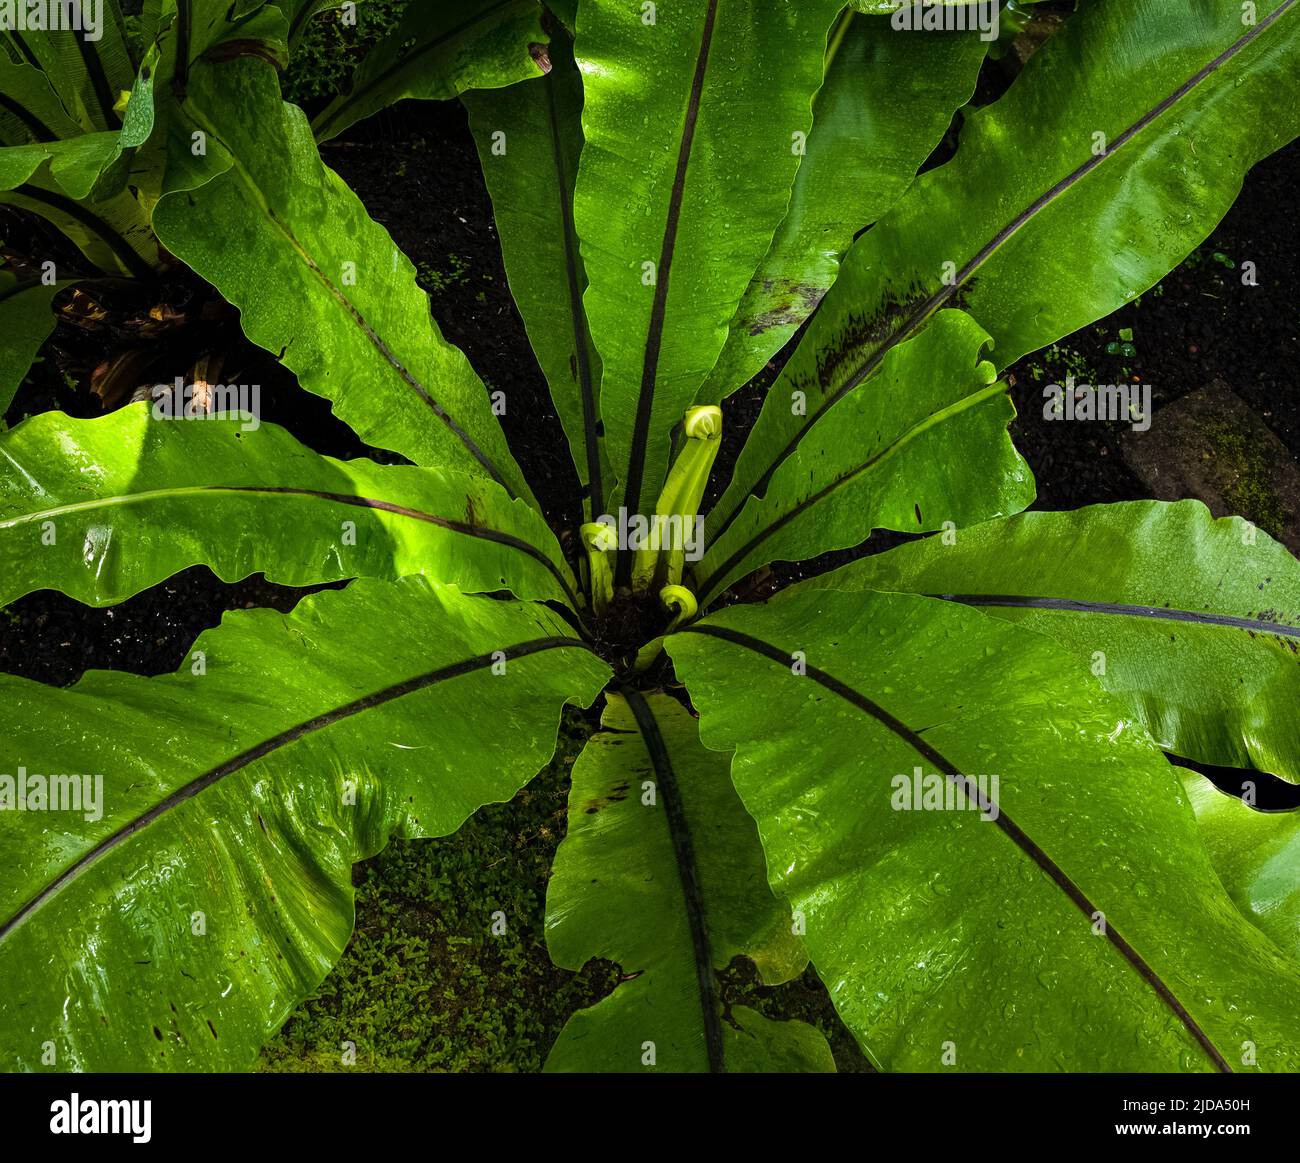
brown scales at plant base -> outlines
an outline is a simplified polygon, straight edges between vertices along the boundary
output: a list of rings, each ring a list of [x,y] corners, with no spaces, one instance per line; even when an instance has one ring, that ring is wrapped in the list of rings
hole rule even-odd
[[[617,670],[625,670],[635,659],[638,651],[666,631],[671,617],[656,596],[649,593],[616,592],[605,614],[597,616],[588,615],[588,625],[593,645],[598,654]]]

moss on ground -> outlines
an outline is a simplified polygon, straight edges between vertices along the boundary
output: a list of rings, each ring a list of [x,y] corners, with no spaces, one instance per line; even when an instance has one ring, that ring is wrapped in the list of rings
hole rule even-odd
[[[330,99],[349,90],[353,71],[372,46],[397,26],[410,0],[368,0],[356,6],[356,27],[343,24],[338,9],[327,9],[310,21],[282,82],[286,99],[302,105],[321,99]]]
[[[1024,362],[1025,369],[1036,383],[1053,376],[1063,382],[1066,376],[1073,376],[1077,383],[1097,383],[1098,376],[1086,358],[1074,349],[1059,343],[1055,343]]]
[[[566,721],[554,762],[507,803],[485,806],[455,835],[437,840],[397,841],[355,870],[357,917],[354,935],[337,967],[262,1052],[259,1070],[280,1072],[344,1071],[512,1072],[540,1070],[551,1045],[571,1013],[604,997],[618,983],[617,967],[594,961],[575,975],[552,965],[544,941],[545,889],[555,849],[564,834],[570,769],[590,729],[576,714]],[[813,972],[780,988],[759,986],[752,963],[739,958],[722,976],[724,1001],[751,1007],[773,1018],[799,1018],[818,1026],[828,1036],[841,1071],[869,1069],[852,1038],[840,1023]],[[493,912],[505,913],[506,933],[492,935]],[[344,1065],[341,1044],[355,1043],[355,1064]]]
[[[1261,447],[1230,422],[1214,422],[1206,425],[1205,432],[1219,466],[1220,484],[1230,511],[1243,515],[1274,538],[1281,539],[1288,518],[1284,504],[1274,488],[1270,460]]]
[[[355,1043],[357,1069],[380,1071],[524,1071],[540,1069],[548,1048],[571,1012],[602,997],[617,980],[611,966],[592,965],[577,975],[553,967],[547,954],[543,934],[545,887],[555,847],[563,835],[569,770],[587,733],[580,721],[566,727],[554,762],[507,803],[485,806],[455,835],[435,840],[397,841],[355,870],[357,917],[355,933],[340,963],[262,1053],[263,1070],[343,1070],[341,1043]],[[493,913],[505,914],[505,933],[493,936]]]

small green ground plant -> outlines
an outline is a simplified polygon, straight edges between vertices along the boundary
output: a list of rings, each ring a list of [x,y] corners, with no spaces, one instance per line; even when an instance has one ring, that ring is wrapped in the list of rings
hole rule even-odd
[[[1297,0],[1096,0],[1073,14],[991,105],[968,105],[991,40],[962,5],[714,0],[688,6],[601,0],[413,5],[314,120],[282,98],[277,66],[313,5],[159,0],[150,52],[171,61],[148,227],[158,244],[237,307],[246,337],[275,354],[364,441],[407,462],[329,459],[237,408],[240,385],[209,385],[184,423],[144,401],[88,422],[42,413],[0,436],[0,604],[48,587],[95,606],[114,604],[195,564],[297,587],[347,581],[288,612],[242,610],[197,639],[181,672],[153,679],[95,671],[67,690],[5,677],[0,792],[0,1061],[12,1070],[243,1069],[339,957],[353,930],[352,866],[397,838],[450,836],[482,805],[507,800],[551,759],[565,706],[598,707],[601,723],[573,765],[567,824],[546,888],[545,941],[557,966],[617,965],[618,986],[567,1020],[544,1059],[554,1071],[830,1071],[835,1063],[821,1030],[728,1001],[719,975],[742,956],[769,985],[815,971],[870,1064],[881,1070],[1300,1070],[1300,813],[1267,816],[1201,787],[1167,756],[1300,779],[1300,565],[1263,531],[1186,501],[1029,513],[1035,482],[1006,432],[1013,410],[999,372],[1149,289],[1208,235],[1254,162],[1300,133]],[[437,330],[413,268],[316,147],[397,99],[458,97],[469,109],[513,291],[570,447],[585,506],[580,529],[551,529],[498,423],[511,406]],[[715,504],[704,510],[732,395],[791,345]],[[860,545],[878,528],[917,536],[905,545],[790,584],[792,564]],[[53,175],[59,149],[27,142],[0,151],[0,163]],[[917,176],[960,110],[955,155]]]

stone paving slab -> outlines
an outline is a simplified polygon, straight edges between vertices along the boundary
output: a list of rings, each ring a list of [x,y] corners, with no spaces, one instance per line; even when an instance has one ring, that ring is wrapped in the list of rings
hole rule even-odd
[[[1300,557],[1300,470],[1283,444],[1244,401],[1222,380],[1218,380],[1156,411],[1148,432],[1127,432],[1120,441],[1124,461],[1158,500],[1174,500],[1193,497],[1203,501],[1216,517],[1235,514],[1249,519]]]

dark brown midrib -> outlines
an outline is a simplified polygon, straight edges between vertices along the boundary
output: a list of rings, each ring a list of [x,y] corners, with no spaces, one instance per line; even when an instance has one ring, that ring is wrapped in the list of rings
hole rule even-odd
[[[114,108],[115,100],[101,60],[95,47],[82,35],[73,32],[73,38],[76,44],[100,108],[101,115],[108,130],[120,130],[122,123]],[[107,18],[111,19],[111,14],[105,14]]]
[[[288,238],[308,268],[320,281],[339,305],[345,310],[377,353],[417,395],[495,482],[503,488],[512,500],[519,496],[493,460],[397,357],[351,299],[336,286],[285,223],[272,211],[271,216],[276,226]]]
[[[713,594],[715,579],[726,576],[732,569],[757,547],[799,515],[878,462],[890,450],[886,448],[849,472],[838,477],[812,495],[782,514],[743,544],[696,586],[702,606],[707,606]]]
[[[1297,0],[1285,0],[1280,6],[1115,138],[1103,154],[1094,156],[1039,197],[1010,221],[962,267],[951,285],[944,286],[919,305],[846,382],[807,417],[805,422],[746,494],[738,500],[725,520],[711,536],[715,542],[730,528],[750,497],[763,495],[780,466],[794,451],[811,428],[826,411],[875,372],[889,351],[918,330],[920,326],[952,297],[998,248],[1049,204],[1113,155],[1155,120],[1236,55],[1295,4]]]
[[[868,715],[897,736],[978,802],[978,789],[958,771],[955,765],[914,731],[874,702],[828,673],[808,663],[805,675]],[[1232,1073],[1232,1069],[1218,1049],[1168,986],[1107,918],[1103,933],[1200,1045],[1219,1072]],[[1058,886],[1091,923],[1100,911],[1077,884],[1010,817],[1000,806],[994,824]],[[727,641],[746,648],[788,668],[791,654],[752,636],[720,626],[697,625],[684,629],[681,633],[697,633]]]
[[[402,381],[452,434],[493,480],[503,488],[513,501],[519,495],[492,459],[431,394],[394,353],[360,310],[324,271],[287,223],[270,204],[260,183],[241,161],[238,151],[233,149],[222,139],[219,129],[206,114],[195,111],[195,115],[214,139],[219,140],[236,161],[230,172],[237,172],[245,186],[261,201],[267,218],[289,244],[303,264],[316,278],[335,302],[357,326],[364,338]],[[292,344],[291,340],[276,356],[282,362]],[[316,160],[328,174],[332,174],[318,156]],[[198,190],[187,192],[192,204]],[[450,350],[458,352],[454,345],[447,344]],[[323,389],[313,394],[325,395]]]
[[[250,748],[190,781],[89,850],[17,910],[0,928],[0,941],[4,940],[29,917],[75,879],[110,852],[176,807],[188,801],[229,775],[291,743],[352,716],[444,681],[483,669],[504,658],[513,660],[552,649],[573,647],[591,652],[582,641],[561,636],[536,639],[473,657],[400,682],[299,723]]]
[[[32,112],[24,107],[15,99],[4,93],[0,93],[0,108],[8,112],[22,123],[34,136],[40,142],[52,142],[58,139],[56,135]]]
[[[395,74],[406,68],[413,62],[458,36],[476,24],[519,1],[517,0],[499,0],[495,4],[477,13],[396,61],[357,90],[344,96],[333,111],[325,110],[317,124],[312,126],[317,141],[325,130],[339,120],[340,116],[376,88],[385,83]],[[422,3],[427,3],[431,0],[418,0]]]
[[[714,972],[703,897],[691,834],[670,755],[653,713],[641,693],[631,687],[622,687],[621,692],[632,710],[651,760],[663,799],[691,936],[708,1063],[710,1073],[726,1073],[719,990]]]
[[[296,38],[304,23],[314,15],[313,9],[314,5],[305,1],[296,14],[289,27],[288,38],[291,43]]]
[[[537,547],[523,539],[501,531],[446,518],[391,502],[359,495],[334,493],[329,491],[287,486],[256,486],[213,485],[209,487],[214,491],[301,496],[385,512],[435,525],[453,532],[502,545],[526,554],[545,567],[554,576],[576,610],[579,604],[577,597],[570,583],[552,560]]]
[[[26,183],[15,188],[14,193],[48,205],[66,214],[97,235],[121,261],[135,278],[148,279],[153,276],[153,269],[130,245],[126,240],[104,221],[75,201],[57,193]]]
[[[192,0],[178,0],[176,18],[177,40],[176,56],[172,84],[173,92],[178,100],[184,101],[187,91],[193,18],[192,13]]]
[[[590,495],[590,516],[593,521],[604,513],[604,495],[600,461],[600,448],[597,427],[598,420],[589,350],[589,336],[578,270],[577,236],[573,215],[572,196],[565,159],[555,89],[560,80],[555,67],[543,82],[546,90],[564,242],[566,273],[578,376],[583,413],[584,442]]]
[[[690,94],[684,120],[660,258],[655,271],[655,291],[646,342],[642,377],[637,403],[623,503],[629,513],[639,513],[647,447],[665,319],[672,264],[684,195],[686,176],[698,119],[716,19],[718,0],[709,0]],[[633,559],[632,550],[619,552],[616,581],[626,585],[630,579]]]
[[[966,605],[1011,608],[1042,609],[1055,611],[1105,615],[1127,616],[1242,629],[1256,633],[1300,639],[1300,626],[1291,626],[1252,618],[1155,606],[1094,601],[1066,598],[1026,596],[1002,594],[927,594],[926,596]]]
[[[707,578],[697,583],[696,588],[702,607],[707,606],[713,594],[715,579],[722,578],[758,546],[803,513],[877,464],[922,424],[935,417],[936,411],[911,426],[878,452],[860,464],[840,474],[822,488],[782,514],[752,537],[709,574]],[[942,412],[956,406],[950,404],[937,411]],[[990,394],[987,399],[996,398]]]
[[[7,30],[7,33],[29,65],[39,71],[44,72],[42,65],[18,29]]]

